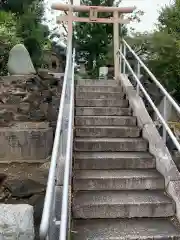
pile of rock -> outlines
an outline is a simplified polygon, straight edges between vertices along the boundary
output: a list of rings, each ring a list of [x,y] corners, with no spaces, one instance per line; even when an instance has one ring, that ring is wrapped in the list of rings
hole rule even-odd
[[[38,239],[38,233],[44,201],[44,198],[49,167],[49,161],[52,149],[53,139],[53,128],[55,128],[59,108],[62,85],[62,78],[58,74],[54,75],[45,70],[40,70],[36,73],[28,52],[23,45],[19,44],[10,51],[8,66],[10,76],[0,77],[0,147],[0,163],[0,239],[5,240],[17,239],[22,240],[31,239],[29,240]]]
[[[38,121],[47,121],[51,123],[55,122],[57,118],[57,114],[60,101],[60,97],[62,82],[58,79],[48,74],[48,78],[42,78],[43,76],[34,75],[14,76],[10,76],[0,77],[0,126],[9,126],[15,122]]]
[[[40,121],[47,121],[54,126],[57,119],[58,110],[59,106],[62,86],[62,76],[55,75],[51,74],[46,70],[40,69],[37,73],[34,67],[28,52],[26,48],[22,44],[18,44],[13,47],[9,54],[8,69],[10,76],[0,77],[0,126],[9,126],[15,122]]]
[[[0,202],[3,204],[0,204],[0,214],[1,212],[0,221],[0,231],[4,220],[6,223],[6,228],[2,231],[5,239],[13,239],[7,237],[6,232],[10,232],[12,235],[12,223],[15,231],[14,234],[17,234],[17,225],[20,231],[23,236],[15,239],[20,239],[24,240],[29,239],[38,239],[39,229],[41,218],[44,200],[47,179],[49,167],[49,163],[37,164],[33,164],[24,163],[26,164],[18,163],[13,163],[8,165],[2,164],[0,166],[0,172],[4,172],[0,174]],[[22,229],[23,226],[18,219],[19,216],[24,216],[25,213],[27,215],[23,220],[27,220],[27,224],[28,225],[24,224],[24,228]],[[3,221],[3,217],[2,213],[7,215]],[[13,221],[10,219],[13,214]],[[0,232],[0,240],[1,238],[1,230]]]

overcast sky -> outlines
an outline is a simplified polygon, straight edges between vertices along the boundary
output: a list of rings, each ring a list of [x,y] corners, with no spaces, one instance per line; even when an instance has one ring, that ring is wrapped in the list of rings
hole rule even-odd
[[[141,19],[141,22],[139,23],[131,24],[135,30],[140,31],[149,31],[153,30],[154,26],[154,25],[157,21],[157,20],[159,13],[158,13],[161,8],[166,5],[168,5],[174,1],[172,0],[123,0],[122,5],[125,6],[136,6],[138,10],[139,9],[143,11],[144,11],[144,15]]]
[[[168,5],[174,0],[123,0],[123,3],[122,1],[121,6],[136,6],[138,10],[139,9],[143,11],[144,11],[144,15],[141,19],[141,22],[139,23],[131,23],[130,26],[132,26],[137,31],[151,31],[155,27],[154,25],[157,21],[158,13],[161,8],[166,5]],[[47,0],[49,5],[50,5],[55,2],[60,2],[60,0]],[[79,0],[74,0],[77,5],[79,2]]]

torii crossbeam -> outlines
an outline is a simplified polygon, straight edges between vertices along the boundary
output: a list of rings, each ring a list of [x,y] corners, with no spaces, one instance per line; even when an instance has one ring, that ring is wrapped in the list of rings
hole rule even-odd
[[[58,4],[53,4],[51,9],[63,11],[67,11],[69,13],[65,16],[63,16],[57,17],[57,21],[59,24],[62,20],[68,22],[68,38],[72,38],[72,30],[73,22],[77,22],[106,23],[112,23],[114,26],[113,34],[114,40],[114,76],[116,80],[119,77],[120,67],[121,64],[117,55],[118,52],[120,47],[119,34],[119,24],[125,24],[129,23],[131,19],[130,18],[124,19],[124,14],[132,13],[136,8],[134,7],[120,7],[122,8],[117,7],[95,6],[90,6],[82,5],[78,6],[74,5]],[[83,17],[78,17],[74,15],[73,16],[73,12],[88,12],[89,14],[89,18]],[[100,12],[112,13],[113,17],[105,18],[99,18],[98,15],[99,11]]]

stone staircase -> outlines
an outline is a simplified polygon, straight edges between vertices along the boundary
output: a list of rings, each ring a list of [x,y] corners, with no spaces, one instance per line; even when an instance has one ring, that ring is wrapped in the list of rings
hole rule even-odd
[[[180,239],[180,230],[178,222],[175,219],[175,204],[171,198],[165,193],[165,186],[164,179],[156,169],[154,157],[148,152],[148,142],[141,137],[141,129],[137,126],[136,117],[132,116],[132,112],[129,106],[121,87],[117,85],[115,81],[82,81],[76,85],[75,137],[74,142],[73,185],[73,198],[72,203],[73,221],[72,231],[74,240],[101,240],[109,239],[113,240],[122,239],[160,239],[164,240],[169,239]]]

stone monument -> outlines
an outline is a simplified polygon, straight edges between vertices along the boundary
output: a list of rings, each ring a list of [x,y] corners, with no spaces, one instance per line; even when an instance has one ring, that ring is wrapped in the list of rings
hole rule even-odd
[[[99,70],[99,79],[103,79],[107,80],[108,71],[108,67],[104,66],[102,67],[100,67]]]
[[[22,44],[16,44],[11,50],[9,54],[8,65],[8,71],[10,75],[21,75],[36,74],[36,71],[34,67],[30,56],[28,51],[24,45]]]

